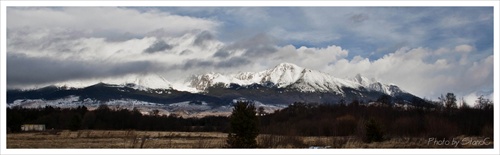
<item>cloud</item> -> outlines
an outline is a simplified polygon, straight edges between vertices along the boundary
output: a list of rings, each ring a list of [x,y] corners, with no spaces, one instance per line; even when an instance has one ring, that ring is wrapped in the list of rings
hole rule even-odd
[[[186,63],[183,63],[183,65],[182,69],[186,70],[194,68],[202,68],[211,66],[215,63],[212,61],[197,59],[189,59],[184,62]]]
[[[243,57],[234,57],[217,63],[216,67],[225,68],[231,68],[235,67],[244,66],[252,62],[248,59]]]
[[[335,62],[340,59],[345,58],[348,54],[347,50],[343,49],[339,46],[332,45],[324,48],[314,48],[302,46],[297,48],[292,45],[286,45],[288,46],[279,47],[277,51],[265,57],[256,58],[259,61],[265,61],[272,60],[273,64],[276,64],[280,62],[291,62],[297,64],[297,65],[319,70],[323,70],[331,63]]]
[[[254,58],[255,57],[264,57],[271,54],[275,53],[278,49],[275,43],[273,38],[266,34],[261,33],[249,38],[247,38],[240,40],[234,42],[224,46],[215,53],[214,53],[213,57],[218,58],[226,58],[232,56],[242,56]]]
[[[472,46],[464,44],[465,45],[459,45],[455,47],[455,51],[459,52],[466,53],[473,51],[474,48]]]
[[[60,60],[43,57],[32,57],[22,54],[13,54],[7,53],[7,82],[9,87],[23,86],[28,85],[40,85],[53,83],[61,81],[80,79],[94,78],[114,76],[120,76],[134,73],[135,74],[150,71],[154,68],[154,64],[147,61],[139,61],[115,63],[101,62],[97,61],[91,63],[84,61],[68,59],[69,60]]]
[[[206,41],[209,41],[215,39],[215,36],[214,35],[207,31],[203,31],[197,35],[196,38],[193,43],[195,45],[200,46],[204,45]]]
[[[7,10],[8,17],[7,22],[7,27],[11,30],[27,28],[47,29],[68,28],[78,31],[87,32],[91,35],[97,37],[102,37],[106,38],[118,35],[128,36],[126,34],[141,36],[153,30],[161,29],[169,35],[179,35],[194,30],[198,30],[213,31],[220,23],[211,20],[168,14],[168,13],[152,10],[141,12],[132,8],[102,7],[64,7],[60,8],[30,7],[9,7]]]
[[[172,45],[167,44],[164,40],[156,40],[153,44],[144,50],[145,53],[154,53],[163,51],[172,49],[173,48]]]
[[[232,68],[247,65],[253,62],[248,59],[243,57],[234,57],[220,61],[209,60],[193,59],[186,60],[181,69],[188,70],[195,68],[208,68],[211,70],[220,70],[218,71],[224,70],[228,68]]]
[[[204,56],[203,51],[209,51],[219,44],[212,34],[220,23],[214,20],[170,14],[153,9],[142,11],[132,8],[104,7],[62,7],[58,8],[46,7],[8,7],[7,12],[8,21],[7,30],[7,47],[9,63],[8,67],[9,87],[43,85],[64,81],[115,77],[127,74],[139,74],[147,72],[165,72],[171,65],[182,62],[190,55],[197,53],[196,56]],[[203,48],[191,46],[196,35],[198,43],[204,44]]]
[[[387,83],[394,83],[406,90],[419,96],[432,98],[448,92],[454,92],[459,96],[463,96],[478,90],[488,90],[492,89],[493,81],[493,55],[476,61],[467,61],[465,65],[461,65],[460,61],[455,59],[460,59],[460,57],[452,57],[452,55],[442,56],[433,62],[431,58],[435,57],[439,54],[438,50],[434,50],[426,48],[403,48],[393,53],[387,54],[380,59],[372,60],[358,56],[350,60],[346,59],[342,59],[330,65],[327,71],[337,76],[342,76],[353,77],[355,74],[360,73],[368,77],[373,77]]]
[[[187,14],[191,16],[210,19],[217,19],[221,21],[217,34],[225,42],[230,42],[260,33],[264,33],[276,38],[280,46],[291,44],[297,47],[308,46],[325,47],[329,45],[339,45],[356,53],[351,56],[361,55],[365,57],[373,52],[371,58],[379,58],[385,55],[403,47],[415,48],[420,47],[426,47],[435,49],[443,47],[453,49],[455,45],[465,44],[474,45],[482,52],[484,44],[488,45],[493,43],[490,36],[493,31],[493,7],[487,7],[257,7],[203,8],[188,8],[170,7],[163,9],[173,13]]]
[[[189,55],[194,53],[194,52],[188,49],[184,50],[179,54],[182,55]]]
[[[273,38],[266,34],[262,33],[258,34],[251,38],[236,42],[230,45],[228,45],[227,50],[230,50],[245,49],[244,56],[253,57],[259,57],[271,54],[277,51]]]
[[[323,71],[340,78],[352,77],[359,73],[370,78],[375,78],[388,83],[394,83],[406,90],[419,96],[433,98],[447,92],[456,92],[458,97],[467,95],[480,90],[492,90],[493,80],[493,9],[486,7],[417,7],[390,8],[364,7],[233,7],[228,8],[208,7],[161,7],[157,8],[75,7],[52,8],[48,7],[8,7],[7,12],[7,57],[8,87],[48,84],[61,81],[100,78],[110,78],[130,74],[141,74],[147,72],[153,72],[164,75],[170,80],[183,79],[191,75],[212,72],[233,73],[243,71],[259,71],[271,68],[281,62],[288,62],[312,69]]]
[[[222,58],[226,58],[231,55],[227,50],[223,49],[221,50],[220,50],[213,54],[215,55],[212,56]]]
[[[466,95],[462,98],[465,103],[471,107],[475,107],[473,106],[477,105],[477,99],[481,96],[492,101],[494,100],[494,93],[492,92],[487,92],[477,91]]]

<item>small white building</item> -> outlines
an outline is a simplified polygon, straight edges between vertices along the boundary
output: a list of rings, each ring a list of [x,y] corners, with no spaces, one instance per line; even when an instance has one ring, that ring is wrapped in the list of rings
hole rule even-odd
[[[21,125],[21,131],[44,131],[46,130],[45,125],[46,124],[23,124],[25,125]]]

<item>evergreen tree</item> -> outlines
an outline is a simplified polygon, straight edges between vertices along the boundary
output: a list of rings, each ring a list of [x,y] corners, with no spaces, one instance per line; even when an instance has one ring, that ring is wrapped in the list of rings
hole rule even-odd
[[[93,111],[89,111],[85,113],[82,120],[81,129],[94,129],[94,125],[96,120],[96,116],[94,112]]]
[[[70,120],[69,129],[73,131],[75,131],[79,129],[80,129],[80,127],[82,120],[78,114],[73,114]]]
[[[228,136],[227,143],[229,147],[234,148],[253,148],[257,147],[256,137],[257,137],[259,133],[258,124],[258,119],[255,106],[253,104],[246,102],[237,102],[234,106],[233,111],[230,117],[230,130]]]

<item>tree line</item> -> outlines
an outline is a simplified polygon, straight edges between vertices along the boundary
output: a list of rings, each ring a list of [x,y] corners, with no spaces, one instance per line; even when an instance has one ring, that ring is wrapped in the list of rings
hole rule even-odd
[[[393,104],[360,104],[355,100],[349,104],[320,104],[296,102],[288,107],[260,117],[261,133],[297,136],[355,136],[365,140],[367,136],[380,140],[392,137],[422,137],[451,138],[459,135],[493,137],[493,104],[491,100],[486,99],[482,96],[478,98],[476,106],[472,107],[465,105],[457,106],[456,97],[451,93],[449,93],[438,101],[432,102],[433,107],[412,107],[406,108],[398,107]]]
[[[376,104],[369,105],[355,100],[348,104],[343,101],[331,104],[321,104],[297,102],[267,115],[262,108],[258,108],[247,102],[239,102],[235,104],[232,115],[228,117],[218,116],[211,116],[200,118],[184,118],[175,116],[151,115],[143,115],[136,109],[132,110],[122,109],[111,109],[104,104],[92,111],[83,106],[68,109],[49,107],[34,109],[21,108],[17,107],[7,109],[7,126],[10,132],[19,132],[21,124],[45,124],[47,129],[64,130],[62,129],[77,130],[93,129],[98,130],[124,130],[181,131],[228,132],[228,143],[236,147],[256,147],[255,138],[258,134],[267,134],[293,136],[350,136],[357,137],[366,142],[381,141],[393,137],[417,137],[450,138],[461,135],[493,137],[493,102],[481,96],[474,107],[462,105],[458,107],[456,98],[451,92],[432,103],[433,107],[418,107],[404,108],[398,107],[381,97]]]
[[[56,108],[48,106],[44,108],[32,109],[34,108],[22,108],[16,107],[7,109],[7,128],[12,132],[19,132],[21,124],[45,124],[47,129],[62,130],[85,130],[89,129],[96,130],[133,130],[156,131],[182,131],[195,132],[226,131],[228,126],[228,118],[221,116],[209,116],[201,118],[183,118],[172,115],[168,116],[162,115],[143,115],[136,109],[132,110],[124,109],[116,109],[114,110],[105,105],[101,105],[96,110],[89,110],[84,106],[80,106],[76,108]]]

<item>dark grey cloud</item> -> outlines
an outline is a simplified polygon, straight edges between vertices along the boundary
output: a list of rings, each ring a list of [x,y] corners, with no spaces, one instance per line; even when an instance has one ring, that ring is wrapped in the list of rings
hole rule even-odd
[[[189,55],[195,52],[191,51],[193,50],[185,49],[187,50],[183,50],[180,54],[181,55]]]
[[[104,38],[109,42],[121,42],[133,39],[139,39],[144,37],[144,36],[136,34],[135,34],[128,32],[121,32],[105,31],[101,31],[101,32],[95,34],[93,37]]]
[[[238,42],[232,45],[231,48],[247,49],[244,55],[244,56],[257,57],[263,56],[266,55],[271,54],[277,51],[276,45],[275,43],[275,39],[268,35],[263,33],[261,33],[249,39]]]
[[[261,57],[277,52],[276,42],[275,39],[270,36],[266,34],[261,33],[248,39],[238,41],[222,48],[215,53],[214,53],[213,57],[218,58],[226,58],[231,56],[231,52],[229,51],[240,50],[245,50],[243,56],[251,58],[260,57]]]
[[[198,59],[188,59],[190,60],[186,60],[184,64],[182,65],[182,69],[185,69],[198,68],[202,67],[201,68],[212,66],[214,65],[214,61],[210,61]]]
[[[199,46],[203,46],[207,40],[208,41],[213,40],[215,38],[214,35],[207,31],[204,31],[200,33],[196,36],[196,38],[193,43],[195,45]]]
[[[65,28],[61,28],[56,30],[50,29],[40,29],[28,27],[24,27],[22,28],[9,28],[7,31],[8,44],[8,48],[15,48],[18,50],[23,50],[27,49],[29,50],[34,48],[38,50],[52,50],[56,52],[66,52],[74,46],[70,41],[90,36],[89,34],[79,30],[74,30]]]
[[[186,60],[180,68],[184,69],[185,70],[196,68],[229,68],[238,67],[250,64],[253,62],[249,60],[249,59],[241,57],[234,57],[220,61],[209,60],[193,59]]]
[[[168,50],[173,48],[173,46],[168,44],[163,40],[159,39],[158,38],[155,42],[143,51],[145,53],[154,53],[163,51]]]
[[[7,82],[8,86],[12,87],[30,85],[35,85],[69,80],[94,78],[119,76],[134,73],[138,73],[151,71],[157,69],[153,63],[145,61],[123,62],[118,63],[100,62],[90,62],[75,60],[59,60],[46,57],[29,57],[23,54],[15,54],[7,53]]]
[[[214,53],[213,57],[224,58],[226,58],[230,56],[230,54],[227,50],[223,49],[222,49],[220,50],[219,50],[215,53]]]
[[[239,67],[242,66],[247,65],[251,63],[251,61],[245,58],[241,57],[234,57],[220,62],[216,64],[216,67],[225,68]]]

